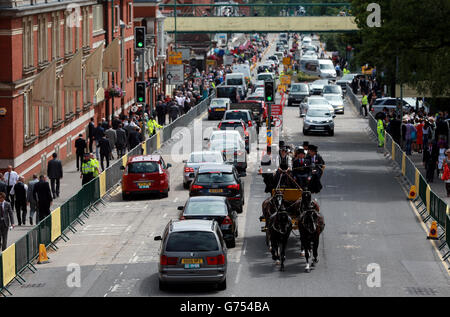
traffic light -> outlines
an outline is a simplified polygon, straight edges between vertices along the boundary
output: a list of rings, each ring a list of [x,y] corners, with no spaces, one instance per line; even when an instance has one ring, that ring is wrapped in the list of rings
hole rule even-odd
[[[264,85],[265,101],[266,102],[274,102],[275,100],[275,95],[274,82],[272,81],[265,81]]]
[[[145,48],[146,32],[146,28],[144,27],[135,27],[135,49],[143,49]]]
[[[140,81],[142,82],[136,82],[135,85],[135,90],[136,102],[139,103],[145,104],[146,102],[146,82],[144,81]]]

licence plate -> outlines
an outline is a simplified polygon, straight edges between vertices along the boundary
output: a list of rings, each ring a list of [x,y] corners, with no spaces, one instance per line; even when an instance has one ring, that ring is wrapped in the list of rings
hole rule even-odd
[[[200,268],[200,264],[185,264],[184,267],[186,269],[195,269]]]
[[[324,130],[325,128],[326,127],[317,126],[313,128],[316,128],[314,129],[320,130]]]
[[[210,189],[209,192],[212,193],[222,193],[223,191],[223,189]]]
[[[184,264],[201,264],[203,263],[203,259],[201,258],[183,258],[181,263]]]
[[[142,183],[138,183],[138,188],[141,189],[145,189],[150,188],[151,184],[151,182],[140,182]]]
[[[221,108],[215,108],[214,111],[225,111],[225,109]]]

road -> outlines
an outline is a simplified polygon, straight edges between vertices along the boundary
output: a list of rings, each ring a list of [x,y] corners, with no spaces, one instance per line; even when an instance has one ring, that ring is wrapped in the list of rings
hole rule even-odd
[[[336,117],[335,136],[303,136],[301,120],[296,107],[284,108],[284,138],[288,144],[300,145],[306,139],[317,146],[326,163],[326,168],[322,181],[324,188],[317,196],[326,225],[320,241],[318,266],[310,273],[304,273],[304,258],[300,257],[298,238],[293,234],[289,241],[285,272],[280,272],[266,248],[258,219],[260,215],[262,201],[267,197],[261,177],[257,173],[258,166],[255,152],[251,157],[247,176],[243,178],[246,190],[244,212],[239,215],[239,234],[236,247],[228,250],[228,288],[221,292],[208,287],[186,286],[162,292],[158,289],[158,254],[159,242],[154,242],[153,237],[161,234],[169,219],[178,219],[177,206],[183,205],[188,197],[188,191],[182,188],[182,161],[190,153],[178,154],[182,146],[189,148],[189,144],[199,147],[205,146],[200,131],[210,131],[218,121],[207,121],[205,117],[195,121],[183,134],[161,148],[161,153],[173,166],[170,170],[171,190],[167,199],[145,198],[124,202],[118,189],[109,202],[88,219],[85,226],[79,227],[77,234],[69,234],[70,241],[58,243],[59,251],[49,254],[51,262],[38,266],[37,274],[25,273],[26,284],[21,286],[15,282],[9,287],[14,296],[94,296],[101,297],[124,296],[217,296],[226,297],[243,296],[247,297],[260,296],[450,296],[450,278],[431,243],[425,239],[426,234],[383,155],[369,139],[365,130],[366,124],[347,103],[345,114]],[[70,287],[72,263],[81,268],[81,287]],[[369,283],[373,267],[379,268],[379,284],[373,285]],[[263,143],[265,129],[261,129],[260,139]]]

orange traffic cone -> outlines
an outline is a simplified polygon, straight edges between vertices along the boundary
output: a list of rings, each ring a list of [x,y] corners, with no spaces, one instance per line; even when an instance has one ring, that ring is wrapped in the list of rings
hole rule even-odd
[[[412,185],[410,189],[408,199],[410,200],[414,200],[416,198],[417,194],[416,186],[414,185]]]
[[[48,263],[49,258],[48,260],[46,249],[44,244],[40,244],[39,247],[39,258],[37,263],[40,264]]]
[[[437,223],[436,221],[433,221],[431,225],[430,231],[428,236],[427,239],[429,239],[438,240]]]

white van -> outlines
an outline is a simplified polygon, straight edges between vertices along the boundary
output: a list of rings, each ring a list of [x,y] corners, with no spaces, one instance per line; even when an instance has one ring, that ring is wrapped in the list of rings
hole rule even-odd
[[[230,74],[226,74],[225,81],[225,85],[232,86],[240,86],[242,89],[245,97],[246,96],[247,88],[247,87],[244,73],[234,73],[234,72]]]
[[[247,78],[251,79],[251,73],[249,65],[245,64],[236,64],[232,65],[232,72],[235,73],[243,73],[245,77],[249,77]]]
[[[322,78],[329,78],[336,79],[336,71],[334,65],[332,61],[328,59],[320,59],[318,60],[319,64],[319,76]]]
[[[300,71],[305,73],[306,74],[314,76],[319,76],[320,74],[319,64],[319,60],[315,59],[307,58],[303,58],[303,56],[300,60]]]

